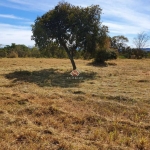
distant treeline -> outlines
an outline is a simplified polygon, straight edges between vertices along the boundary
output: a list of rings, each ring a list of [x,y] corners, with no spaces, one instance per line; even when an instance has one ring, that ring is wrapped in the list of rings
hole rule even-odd
[[[7,45],[3,47],[0,47],[0,58],[15,58],[19,57],[22,58],[29,57],[42,58],[40,57],[47,58],[68,58],[68,56],[66,52],[63,47],[57,45],[56,43],[52,43],[47,46],[47,48],[40,50],[42,49],[38,49],[38,47],[28,47],[24,45],[18,45],[14,43],[10,44],[12,45]],[[150,58],[150,51],[145,51],[140,49],[136,49],[128,47],[121,47],[123,48],[116,50],[118,49],[114,48],[119,58],[136,59],[146,58]],[[80,50],[74,51],[74,53],[73,54],[75,59],[81,58],[82,59],[88,59],[92,58],[90,54],[90,53],[84,51],[85,50]],[[103,50],[100,50],[98,55],[96,58],[100,57],[101,59],[107,55],[111,55],[110,54],[105,52],[105,54]],[[114,47],[109,46],[112,48]],[[114,57],[113,55],[112,58]],[[108,50],[109,52],[109,49]]]
[[[123,47],[121,48],[123,49],[119,49],[118,52],[120,58],[136,59],[149,58],[150,58],[150,51],[146,51],[141,49],[135,48],[125,47],[127,48]]]
[[[36,47],[28,47],[24,45],[18,45],[14,43],[10,44],[12,45],[7,45],[3,47],[0,47],[0,57],[3,58],[7,57],[8,58],[15,58],[19,57],[21,58],[30,57],[41,58],[39,57],[56,58],[68,58],[68,56],[66,52],[63,48],[64,47],[59,47],[58,45],[54,44],[55,43],[48,45],[50,46],[44,49],[40,50]],[[80,50],[74,52],[74,57],[77,58],[84,58],[89,57],[88,54],[82,54],[84,53]]]

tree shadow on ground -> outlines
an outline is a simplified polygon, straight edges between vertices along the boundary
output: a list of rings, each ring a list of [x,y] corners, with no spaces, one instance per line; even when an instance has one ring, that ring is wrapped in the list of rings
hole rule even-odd
[[[115,66],[118,65],[116,63],[108,62],[99,63],[93,62],[87,63],[88,66],[101,67]]]
[[[25,70],[16,71],[5,75],[5,78],[12,80],[13,80],[12,83],[16,83],[21,81],[30,83],[34,83],[41,87],[48,86],[53,87],[55,86],[67,88],[68,87],[73,87],[80,86],[78,85],[82,82],[85,82],[87,80],[93,80],[95,78],[96,74],[95,72],[83,72],[77,77],[72,77],[70,74],[70,72],[62,72],[61,70],[57,69],[50,68],[52,69],[47,69],[36,71],[32,71],[32,72]]]

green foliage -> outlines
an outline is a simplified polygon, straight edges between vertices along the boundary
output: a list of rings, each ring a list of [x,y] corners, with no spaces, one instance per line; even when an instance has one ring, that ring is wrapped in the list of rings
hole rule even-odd
[[[126,59],[127,58],[123,55],[119,55],[118,58],[122,59]]]
[[[63,49],[65,48],[59,47],[58,47],[57,51],[54,51],[54,56],[52,57],[57,58],[68,58],[68,56],[65,50]]]
[[[83,51],[82,55],[83,57],[83,59],[88,60],[92,58],[91,53]]]
[[[53,9],[46,13],[41,17],[39,17],[35,20],[35,24],[32,26],[32,30],[33,34],[32,39],[35,40],[36,44],[41,48],[48,46],[50,42],[53,42],[54,40],[65,48],[67,47],[69,50],[74,49],[78,47],[86,47],[93,38],[98,34],[100,22],[99,23],[100,18],[101,10],[98,5],[92,6],[86,8],[82,8],[77,6],[74,6],[66,2],[61,2]]]
[[[18,53],[14,52],[16,51],[11,51],[9,55],[8,54],[8,58],[18,58]]]
[[[146,53],[147,55],[146,54],[147,58],[150,58],[150,51]]]
[[[139,49],[132,49],[132,51],[133,55],[137,56],[134,58],[138,59],[142,59],[144,57],[145,53],[143,50]]]
[[[128,42],[128,38],[122,35],[117,35],[119,36],[115,36],[109,39],[111,39],[111,47],[119,50],[123,49],[126,45],[126,42]]]
[[[61,58],[67,58],[68,57],[66,52],[63,47],[59,46],[56,42],[51,42],[53,43],[50,43],[47,47],[43,48],[40,49],[41,55],[44,57]]]
[[[21,58],[28,57],[36,57],[33,55],[35,55],[35,51],[32,50],[35,48],[30,48],[24,45],[17,45],[14,43],[12,43],[11,46],[7,45],[2,48],[0,48],[0,57],[6,57],[10,58],[23,57]],[[37,52],[36,53],[38,53],[38,57],[41,57],[40,51],[37,49],[36,48]]]
[[[37,58],[41,57],[41,54],[37,47],[32,47],[34,48],[31,48],[30,52],[30,56],[33,57]]]
[[[97,51],[94,61],[96,63],[103,63],[108,60],[113,59],[117,59],[117,55],[115,51],[111,50],[103,49],[101,49]]]
[[[96,43],[103,40],[103,38],[100,40],[100,37],[106,35],[107,30],[106,26],[102,26],[100,22],[100,17],[102,9],[97,5],[93,5],[89,7],[81,7],[72,5],[66,2],[59,2],[59,4],[53,9],[49,11],[42,16],[37,18],[34,25],[32,25],[32,30],[33,34],[32,36],[32,40],[35,40],[36,45],[42,50],[43,50],[45,54],[54,56],[53,53],[54,52],[50,53],[48,52],[53,50],[55,49],[48,48],[50,44],[55,43],[63,47],[67,54],[70,59],[74,70],[76,67],[73,59],[74,53],[75,55],[77,49],[84,49],[84,51],[89,53],[92,55],[94,55],[96,48]],[[56,48],[55,50],[59,51],[60,50]]]
[[[132,48],[128,47],[123,49],[121,49],[123,50],[119,52],[119,55],[126,58],[131,59],[142,59],[143,57],[148,58],[148,53],[146,51],[136,48]]]
[[[7,57],[7,53],[5,49],[4,51],[1,47],[0,52],[0,58],[2,58]]]
[[[0,49],[0,57],[2,58],[6,57],[11,58],[21,57],[22,58],[29,57],[33,57],[37,58],[41,57],[56,58],[67,58],[68,56],[66,52],[63,47],[62,47],[57,44],[51,43],[47,48],[43,49],[39,49],[38,47],[34,47],[30,48],[25,46],[26,45],[17,45],[14,43],[13,42],[11,46],[7,45],[5,47],[1,48]],[[77,55],[78,59],[80,57],[79,55],[81,54],[75,53],[75,59],[77,54],[78,56]]]

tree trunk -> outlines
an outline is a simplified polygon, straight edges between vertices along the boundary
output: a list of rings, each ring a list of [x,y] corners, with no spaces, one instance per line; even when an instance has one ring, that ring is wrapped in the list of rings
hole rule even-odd
[[[73,54],[70,54],[69,50],[66,45],[65,43],[64,45],[62,41],[61,44],[65,49],[71,62],[73,69],[74,70],[76,70],[76,66],[75,62],[73,58]]]
[[[70,54],[68,49],[66,49],[66,51],[71,62],[73,69],[74,71],[76,69],[76,65],[74,59],[73,60],[73,55]]]
[[[73,70],[76,70],[76,66],[75,62],[73,58],[70,59],[70,60],[72,64]]]

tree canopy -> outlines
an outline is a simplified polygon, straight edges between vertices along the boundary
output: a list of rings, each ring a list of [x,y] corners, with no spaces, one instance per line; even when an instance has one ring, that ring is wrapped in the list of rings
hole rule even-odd
[[[115,36],[111,38],[111,45],[112,47],[117,49],[120,50],[125,47],[126,47],[126,42],[128,42],[128,38],[122,35],[117,35],[119,36]]]
[[[142,33],[137,34],[137,38],[136,36],[133,41],[136,47],[136,48],[141,49],[147,46],[146,43],[147,45],[148,40],[150,40],[150,37],[144,32],[140,32]]]
[[[41,49],[46,47],[51,43],[56,43],[63,47],[66,51],[71,61],[74,70],[77,68],[73,59],[73,53],[78,49],[83,49],[88,52],[92,54],[94,54],[94,53],[98,39],[101,40],[100,37],[105,36],[108,29],[106,26],[102,26],[101,21],[100,23],[100,18],[102,11],[102,9],[98,6],[100,5],[93,5],[89,7],[82,7],[71,5],[70,3],[64,2],[59,2],[57,6],[53,9],[49,11],[42,16],[37,18],[34,25],[32,25],[32,33],[33,31],[32,39],[35,40],[36,45]]]

